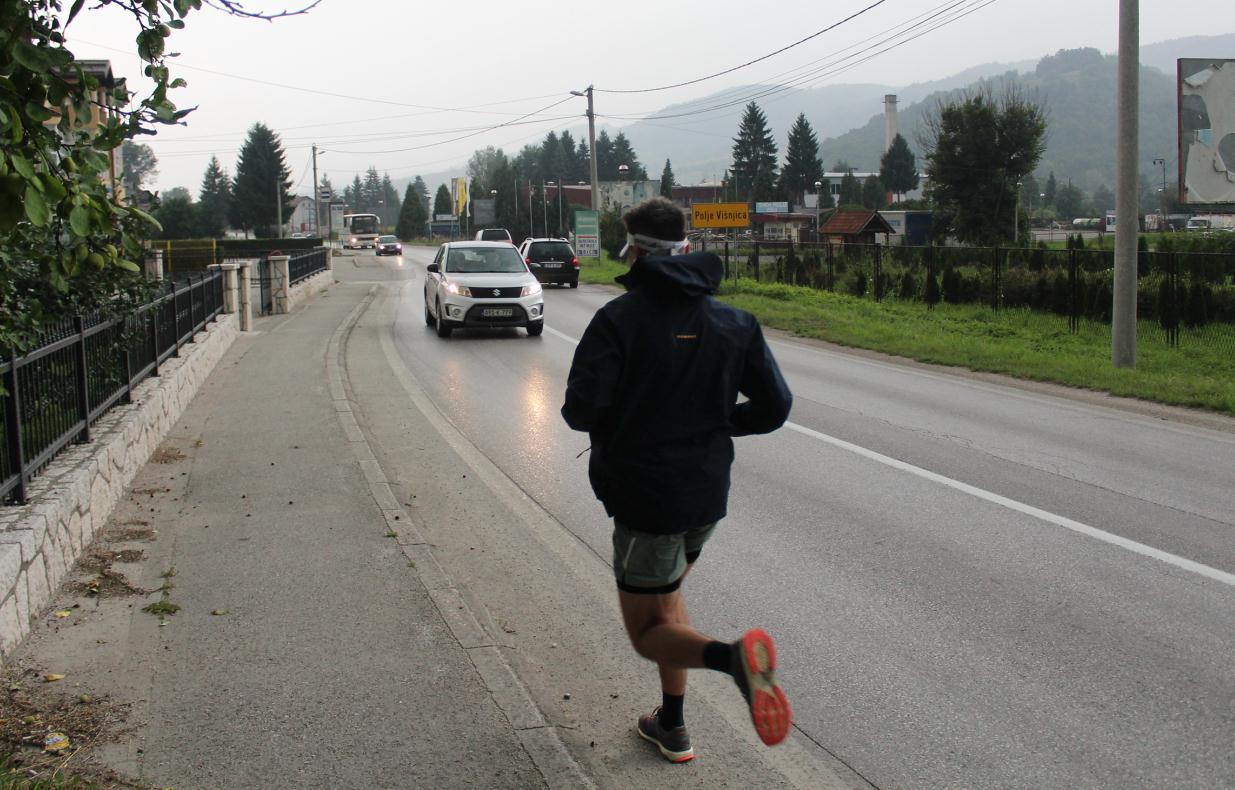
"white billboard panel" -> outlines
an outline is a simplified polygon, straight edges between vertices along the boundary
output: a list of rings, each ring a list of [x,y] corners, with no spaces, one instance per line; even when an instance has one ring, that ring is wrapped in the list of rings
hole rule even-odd
[[[1189,204],[1214,204],[1235,203],[1235,59],[1189,59],[1177,60],[1179,131],[1179,178],[1181,202]]]

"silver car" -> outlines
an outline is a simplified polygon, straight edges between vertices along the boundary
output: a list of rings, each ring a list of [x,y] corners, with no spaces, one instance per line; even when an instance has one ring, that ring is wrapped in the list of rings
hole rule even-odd
[[[530,336],[540,336],[544,330],[544,309],[542,288],[514,247],[506,242],[464,241],[443,244],[426,271],[424,294],[425,324],[436,327],[438,337],[449,337],[455,327],[499,327],[524,326]]]

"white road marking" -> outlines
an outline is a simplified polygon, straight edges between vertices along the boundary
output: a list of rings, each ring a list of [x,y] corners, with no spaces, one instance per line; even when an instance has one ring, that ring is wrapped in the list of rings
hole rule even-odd
[[[792,422],[786,422],[785,427],[795,432],[892,468],[945,486],[977,498],[1092,538],[1177,567],[1235,588],[1235,575],[1091,526],[994,493],[945,476]],[[545,332],[578,346],[578,339],[546,325]]]

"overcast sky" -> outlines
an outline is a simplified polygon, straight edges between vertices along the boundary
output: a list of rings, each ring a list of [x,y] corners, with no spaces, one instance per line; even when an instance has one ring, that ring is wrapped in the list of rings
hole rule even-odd
[[[1064,48],[1091,46],[1113,53],[1117,47],[1117,0],[888,0],[800,46],[735,72],[673,90],[630,94],[599,93],[601,89],[645,89],[696,79],[756,59],[871,6],[876,0],[782,0],[772,3],[641,0],[580,4],[534,0],[470,0],[421,4],[399,0],[324,0],[307,15],[270,22],[236,18],[210,8],[189,14],[184,31],[173,31],[168,50],[182,53],[171,66],[190,86],[172,93],[179,107],[198,106],[183,128],[166,128],[146,140],[160,160],[156,189],[187,186],[195,193],[212,152],[231,173],[247,127],[260,120],[282,136],[298,193],[310,193],[309,144],[320,145],[319,168],[340,188],[371,164],[396,179],[444,170],[465,160],[475,148],[493,144],[510,152],[579,121],[586,103],[568,92],[595,83],[598,114],[633,116],[738,85],[804,80],[802,87],[832,83],[905,84],[944,77],[980,63],[1028,60]],[[135,24],[121,10],[83,11],[67,33],[77,57],[107,59],[136,89],[145,87],[134,46]],[[1148,43],[1186,36],[1235,32],[1230,0],[1141,0],[1141,42]],[[915,39],[888,38],[912,24],[945,21],[930,15],[951,7],[972,12]],[[538,111],[563,98],[569,100],[523,122],[452,142],[446,141]],[[247,0],[246,8],[268,11],[297,7],[297,1]],[[632,122],[626,119],[602,121],[613,127]]]

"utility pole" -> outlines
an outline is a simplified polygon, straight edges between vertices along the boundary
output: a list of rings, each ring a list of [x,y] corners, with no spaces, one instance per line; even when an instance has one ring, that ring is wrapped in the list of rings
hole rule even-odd
[[[313,189],[313,197],[315,209],[314,222],[314,232],[320,239],[320,212],[319,193],[317,169],[317,147],[315,143],[312,146]]]
[[[1139,65],[1139,0],[1119,0],[1118,90],[1117,95],[1117,177],[1114,292],[1112,310],[1112,362],[1115,367],[1134,368],[1136,363],[1137,236],[1138,187],[1137,178]]]
[[[276,209],[277,217],[276,238],[283,238],[282,199],[282,188],[280,174],[276,168],[276,178],[275,182],[276,190]]]
[[[599,210],[599,204],[595,126],[595,118],[593,98],[594,86],[589,85],[584,92],[576,91],[571,91],[572,95],[579,96],[586,96],[588,103],[587,116],[589,124],[589,146],[591,193],[591,210]]]
[[[1165,207],[1167,199],[1166,186],[1167,186],[1166,177],[1166,160],[1163,158],[1154,158],[1153,164],[1161,166],[1162,172],[1162,184],[1159,201],[1159,224],[1158,231],[1162,233],[1165,229]]]

